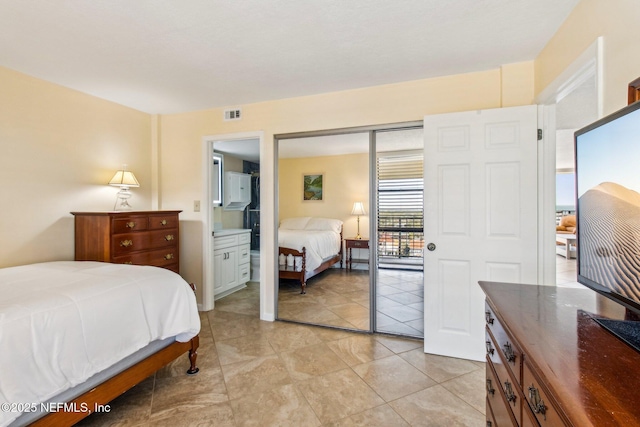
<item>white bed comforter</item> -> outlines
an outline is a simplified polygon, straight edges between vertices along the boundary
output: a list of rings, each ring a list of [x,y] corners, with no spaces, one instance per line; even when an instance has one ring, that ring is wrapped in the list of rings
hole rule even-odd
[[[177,274],[162,268],[89,262],[70,262],[45,263],[0,269],[0,403],[19,404],[43,402],[84,381],[155,340],[175,336],[178,341],[185,342],[199,333],[200,323],[194,294],[187,283]],[[2,411],[0,413],[0,425],[7,425],[21,413]]]
[[[321,231],[313,230],[292,230],[280,228],[278,232],[278,242],[279,246],[293,249],[301,251],[304,246],[306,249],[306,271],[311,271],[317,268],[325,259],[335,255],[340,251],[340,246],[341,242],[339,233],[332,231],[325,230]]]

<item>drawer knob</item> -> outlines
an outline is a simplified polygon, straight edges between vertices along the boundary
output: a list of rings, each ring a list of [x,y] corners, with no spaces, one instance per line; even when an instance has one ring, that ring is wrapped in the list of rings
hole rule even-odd
[[[132,221],[131,222],[127,222],[126,224],[126,228],[134,229],[133,228],[135,227],[136,223]]]
[[[165,260],[170,260],[174,258],[174,255],[171,253],[167,254],[164,257]]]
[[[495,394],[495,390],[492,386],[492,382],[491,379],[487,379],[486,381],[486,385],[487,393],[494,395]]]
[[[167,221],[166,219],[162,219],[160,222],[161,225],[163,226],[167,225]]]
[[[494,354],[494,350],[492,346],[490,341],[486,341],[486,351],[488,355],[492,355]]]
[[[491,313],[488,309],[486,312],[485,310],[485,315],[486,323],[490,325],[491,325],[494,323],[494,319],[491,315]]]
[[[120,242],[120,246],[125,247],[131,247],[133,245],[133,241],[129,239],[128,239]]]
[[[537,388],[533,384],[528,388],[529,394],[529,399],[533,407],[533,411],[537,414],[542,414],[546,421],[546,407],[543,400],[541,399],[540,394]]]
[[[170,241],[174,240],[174,235],[170,234],[168,235],[166,235],[165,238],[166,241]]]
[[[508,362],[513,363],[515,364],[516,356],[510,343],[508,342],[504,344],[503,348],[503,352]]]
[[[123,263],[123,264],[129,265],[133,265],[133,262],[132,261],[128,261]]]
[[[507,401],[513,403],[515,406],[515,404],[517,397],[513,391],[511,383],[509,381],[505,381],[504,384],[505,385],[504,389],[505,393],[505,397],[507,398]]]
[[[486,421],[486,426],[488,427],[492,427],[492,422],[490,421]]]

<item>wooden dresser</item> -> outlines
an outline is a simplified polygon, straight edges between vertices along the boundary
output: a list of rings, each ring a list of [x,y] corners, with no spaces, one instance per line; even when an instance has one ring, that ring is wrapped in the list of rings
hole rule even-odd
[[[101,261],[106,262],[164,267],[179,274],[179,220],[178,216],[181,211],[127,211],[125,212],[71,212],[75,217],[75,260],[82,261]]]
[[[487,400],[486,412],[487,426],[574,426],[578,427],[597,426],[640,426],[640,398],[636,390],[640,390],[640,354],[606,331],[593,320],[593,315],[617,319],[624,319],[624,308],[588,289],[574,289],[489,282],[479,282],[486,295],[486,339],[487,361],[486,378]]]

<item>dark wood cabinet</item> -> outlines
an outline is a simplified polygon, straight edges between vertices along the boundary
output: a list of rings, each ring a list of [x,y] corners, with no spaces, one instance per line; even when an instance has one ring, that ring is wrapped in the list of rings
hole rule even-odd
[[[486,386],[487,392],[487,426],[574,426],[579,427],[598,426],[640,426],[640,399],[635,390],[640,389],[640,354],[597,324],[593,317],[623,319],[625,313],[622,307],[588,289],[575,289],[490,282],[479,282],[486,295],[486,340],[487,362]]]
[[[71,212],[75,218],[75,261],[97,261],[127,264],[159,266],[179,273],[179,215],[180,211],[129,211],[125,212]]]

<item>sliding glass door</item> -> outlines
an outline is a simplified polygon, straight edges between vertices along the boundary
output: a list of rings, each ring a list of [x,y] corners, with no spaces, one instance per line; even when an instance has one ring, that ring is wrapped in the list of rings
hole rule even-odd
[[[375,133],[376,160],[377,240],[376,262],[377,266],[376,287],[376,331],[418,337],[422,338],[424,329],[423,255],[424,243],[424,203],[423,143],[422,128],[381,131]]]

